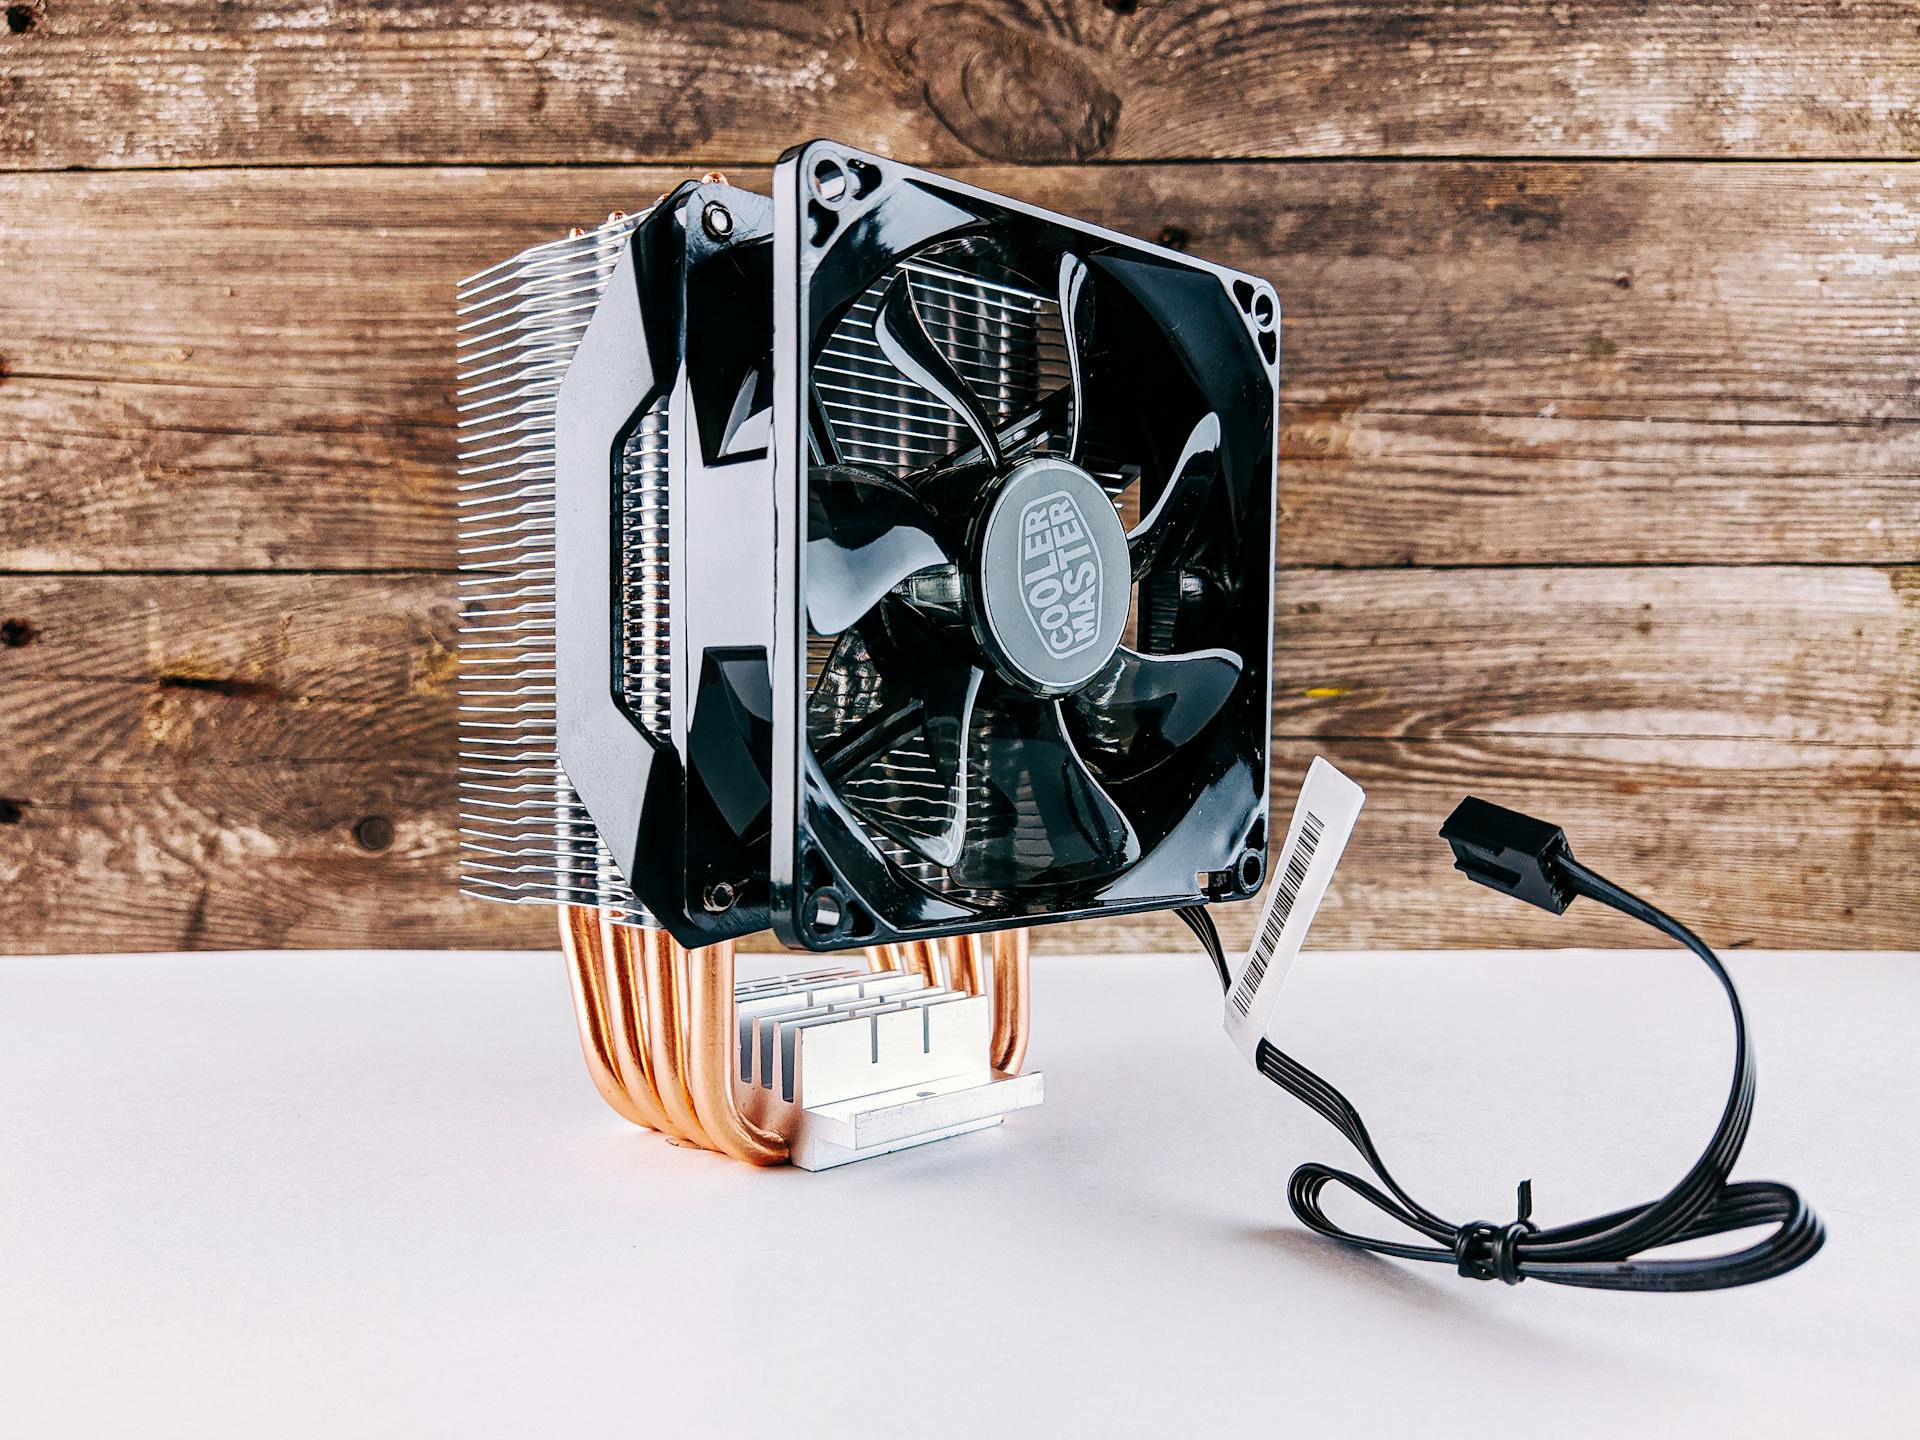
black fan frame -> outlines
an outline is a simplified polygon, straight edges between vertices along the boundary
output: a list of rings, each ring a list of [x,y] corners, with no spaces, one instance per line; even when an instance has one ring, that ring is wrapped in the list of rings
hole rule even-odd
[[[560,761],[612,857],[646,912],[690,948],[738,938],[767,928],[771,756],[775,747],[770,674],[772,587],[741,584],[740,553],[764,557],[774,550],[770,443],[773,213],[767,198],[721,183],[701,180],[678,186],[636,227],[617,256],[557,396],[555,447],[556,740]],[[665,734],[649,731],[623,697],[619,519],[627,443],[647,413],[664,405],[670,423],[671,629],[675,722]]]
[[[1279,325],[1279,299],[1265,281],[832,142],[816,141],[785,154],[773,178],[775,583],[771,850],[768,897],[771,924],[787,943],[822,950],[1141,911],[1251,896],[1263,879],[1267,836]],[[969,235],[989,235],[1009,253],[1049,257],[1070,251],[1101,267],[1110,291],[1132,299],[1102,312],[1138,330],[1137,343],[1170,346],[1180,365],[1140,374],[1133,393],[1088,394],[1108,426],[1139,425],[1135,442],[1164,475],[1186,433],[1182,423],[1156,424],[1155,417],[1172,412],[1163,389],[1184,377],[1222,422],[1226,475],[1205,516],[1216,523],[1184,538],[1184,568],[1211,579],[1202,611],[1171,607],[1175,648],[1231,648],[1243,661],[1236,688],[1189,754],[1134,784],[1107,787],[1126,812],[1156,816],[1141,858],[1118,873],[1057,888],[956,894],[919,883],[887,859],[857,815],[827,782],[809,741],[806,607],[809,471],[813,460],[834,458],[811,398],[811,367],[838,320],[875,281],[907,257]],[[1124,332],[1095,343],[1127,342]]]

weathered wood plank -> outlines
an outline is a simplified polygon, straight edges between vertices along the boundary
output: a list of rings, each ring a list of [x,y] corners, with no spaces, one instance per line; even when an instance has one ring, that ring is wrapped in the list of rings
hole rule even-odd
[[[451,575],[0,577],[0,731],[10,735],[0,794],[91,778],[127,783],[204,766],[449,763],[455,747],[457,593]]]
[[[1920,553],[1920,425],[1908,421],[1824,424],[1734,424],[1646,418],[1377,411],[1361,406],[1298,404],[1283,407],[1281,559],[1296,565],[1576,563],[1580,562],[1732,564],[1797,560],[1897,562]]]
[[[1920,734],[1920,571],[1776,567],[1600,568],[1282,573],[1277,590],[1276,736],[1448,736],[1496,733],[1744,738],[1902,745]]]
[[[1610,567],[1551,571],[1290,572],[1282,577],[1275,788],[1283,809],[1312,752],[1350,764],[1373,792],[1369,844],[1343,879],[1341,909],[1321,938],[1338,944],[1526,944],[1525,917],[1483,907],[1448,875],[1432,830],[1461,793],[1474,789],[1561,819],[1597,861],[1605,853],[1659,874],[1662,898],[1723,916],[1761,944],[1910,945],[1920,932],[1920,898],[1902,873],[1920,843],[1920,756],[1912,746],[1920,685],[1920,573],[1832,567],[1649,570]],[[0,580],[0,903],[7,949],[160,948],[196,945],[547,943],[544,921],[454,899],[452,586],[448,576],[14,577]],[[1130,923],[1073,930],[1075,945],[1166,944],[1172,933]],[[1592,916],[1534,940],[1617,942]]]
[[[1888,562],[1920,554],[1920,427],[1910,423],[1743,425],[1596,416],[1573,419],[1369,410],[1363,406],[1285,405],[1281,561],[1287,565],[1501,564],[1575,561],[1601,551],[1625,563]],[[452,404],[382,389],[264,389],[231,385],[14,378],[0,380],[0,568],[30,571],[449,568],[454,564]]]
[[[979,182],[1150,236],[1174,225],[1193,250],[1274,275],[1287,305],[1283,556],[1293,564],[1798,561],[1900,562],[1920,553],[1920,303],[1910,283],[1920,174],[1881,166],[1339,165],[973,170]],[[258,172],[0,176],[0,269],[14,277],[0,349],[0,568],[380,568],[451,564],[451,287],[457,276],[617,206],[643,203],[683,172],[655,170]]]
[[[345,372],[329,389],[0,377],[0,567],[24,570],[448,568],[453,564],[452,407],[395,398],[379,388],[356,389]]]
[[[269,163],[709,160],[768,162],[790,143],[825,132],[916,161],[1051,161],[1391,154],[1911,156],[1920,145],[1915,95],[1893,79],[1920,66],[1911,8],[1897,1],[1762,0],[1748,4],[1394,4],[1184,0],[1163,4],[982,0],[933,6],[889,0],[826,4],[753,0],[685,6],[535,3],[506,8],[473,0],[414,6],[352,0],[300,5],[264,0],[28,0],[0,34],[0,166],[33,167]]]
[[[1451,741],[1355,740],[1281,743],[1275,768],[1282,815],[1312,754],[1325,753],[1369,789],[1368,809],[1313,935],[1315,947],[1621,946],[1645,937],[1597,907],[1575,907],[1560,921],[1474,887],[1453,872],[1437,827],[1463,794],[1480,793],[1565,824],[1580,855],[1693,921],[1718,945],[1912,948],[1920,935],[1920,896],[1911,884],[1911,857],[1920,850],[1920,750],[1697,740],[1483,736]],[[82,778],[1,814],[0,948],[16,953],[194,948],[364,947],[552,947],[550,911],[464,901],[456,894],[451,771],[375,764],[263,764],[187,769],[134,783]],[[1043,948],[1191,951],[1191,937],[1163,916],[1044,929]],[[1228,941],[1243,945],[1258,910],[1253,902],[1217,910]]]
[[[1631,946],[1647,943],[1645,930],[1598,907],[1577,905],[1559,919],[1476,886],[1455,872],[1438,827],[1461,797],[1474,793],[1563,825],[1577,855],[1699,927],[1717,945],[1911,948],[1920,935],[1920,895],[1911,884],[1912,858],[1920,852],[1920,748],[1571,736],[1474,736],[1452,741],[1345,740],[1277,743],[1274,790],[1278,815],[1286,815],[1313,754],[1325,754],[1368,790],[1367,806],[1312,938],[1314,948]],[[1062,949],[1192,951],[1192,937],[1170,916],[1075,924],[1046,939]],[[1259,903],[1217,908],[1223,935],[1236,947],[1248,943]]]
[[[0,811],[0,864],[0,948],[13,954],[218,948],[551,946],[552,913],[464,900],[457,893],[452,771],[444,766],[423,772],[389,762],[263,762],[161,769],[141,779],[74,777]]]
[[[1920,570],[1853,567],[1607,567],[1581,569],[1286,571],[1278,578],[1274,729],[1281,738],[1444,738],[1497,734],[1661,736],[1899,746],[1920,732]],[[453,753],[459,599],[451,575],[0,577],[0,718],[12,740],[0,774],[47,778],[205,764],[373,762],[433,765]]]
[[[1536,416],[1796,423],[1920,418],[1911,341],[1920,311],[1909,277],[1920,226],[1920,169],[1883,167],[1398,164],[979,169],[962,178],[1150,237],[1171,227],[1193,252],[1271,275],[1287,308],[1288,391],[1295,404]],[[0,177],[0,264],[35,283],[10,287],[6,368],[21,374],[268,387],[392,386],[442,397],[451,373],[452,289],[458,277],[614,208],[644,205],[686,170],[629,171],[297,171]]]

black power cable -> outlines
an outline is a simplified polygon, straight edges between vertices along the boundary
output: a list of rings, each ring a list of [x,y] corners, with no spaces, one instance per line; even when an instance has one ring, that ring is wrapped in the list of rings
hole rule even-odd
[[[1793,1188],[1774,1181],[1728,1181],[1746,1137],[1755,1096],[1755,1066],[1737,990],[1715,953],[1686,926],[1575,861],[1559,828],[1475,798],[1460,805],[1441,830],[1469,878],[1559,914],[1581,894],[1661,931],[1700,957],[1720,983],[1733,1011],[1735,1062],[1732,1090],[1711,1141],[1680,1182],[1657,1200],[1568,1225],[1542,1228],[1531,1219],[1531,1181],[1520,1184],[1518,1214],[1511,1222],[1448,1222],[1416,1202],[1390,1175],[1354,1106],[1331,1085],[1262,1038],[1255,1056],[1261,1073],[1317,1111],[1360,1152],[1385,1190],[1358,1176],[1315,1162],[1298,1166],[1288,1184],[1289,1203],[1302,1224],[1321,1234],[1377,1253],[1455,1266],[1461,1276],[1516,1284],[1528,1278],[1584,1288],[1647,1291],[1691,1291],[1736,1287],[1784,1274],[1809,1260],[1825,1242],[1823,1224]],[[1329,1220],[1320,1199],[1328,1184],[1342,1185],[1432,1244],[1393,1241],[1350,1232]],[[1642,1253],[1662,1246],[1761,1226],[1774,1228],[1755,1244],[1736,1252],[1700,1258],[1640,1259]],[[1201,906],[1178,912],[1203,943],[1223,978],[1230,974],[1214,924]]]

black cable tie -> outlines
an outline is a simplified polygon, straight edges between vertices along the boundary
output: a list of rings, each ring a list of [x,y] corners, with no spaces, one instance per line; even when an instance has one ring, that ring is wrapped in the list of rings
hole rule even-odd
[[[1464,1279],[1490,1280],[1496,1277],[1491,1255],[1500,1229],[1487,1221],[1473,1221],[1459,1227],[1455,1232],[1453,1248],[1457,1272]]]
[[[1531,1221],[1532,1201],[1531,1180],[1525,1180],[1518,1187],[1516,1219],[1502,1226],[1486,1221],[1475,1221],[1459,1227],[1455,1234],[1453,1248],[1457,1271],[1464,1278],[1501,1281],[1509,1285],[1516,1285],[1526,1278],[1520,1269],[1517,1247],[1521,1239],[1538,1233],[1539,1227]]]

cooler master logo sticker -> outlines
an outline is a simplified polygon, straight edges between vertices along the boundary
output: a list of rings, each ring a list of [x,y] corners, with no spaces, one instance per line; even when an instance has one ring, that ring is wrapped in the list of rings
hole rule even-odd
[[[1074,497],[1063,489],[1030,501],[1022,509],[1020,523],[1020,581],[1025,610],[1049,655],[1061,661],[1087,650],[1098,642],[1100,626],[1099,590],[1101,581],[1099,555],[1088,535],[1083,515]]]
[[[1084,470],[1056,457],[1042,456],[1019,462],[1003,481],[980,539],[977,579],[982,605],[974,627],[988,658],[1013,685],[1055,695],[1081,685],[1108,662],[1125,629],[1132,590],[1129,546],[1116,509],[1100,485]]]

